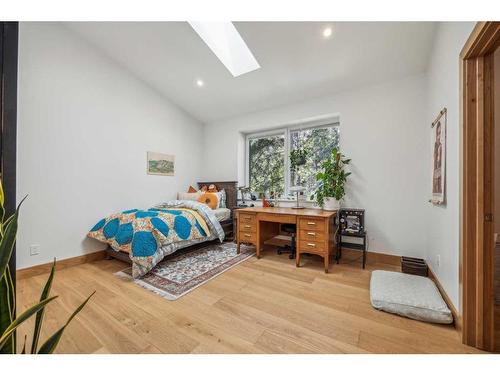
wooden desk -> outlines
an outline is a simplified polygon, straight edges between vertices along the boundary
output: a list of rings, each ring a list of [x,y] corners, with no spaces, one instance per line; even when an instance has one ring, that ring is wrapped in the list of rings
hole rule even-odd
[[[280,234],[280,224],[288,223],[296,224],[297,228],[296,239],[296,266],[300,267],[301,254],[306,253],[318,254],[324,258],[324,262],[325,272],[328,272],[330,255],[336,245],[335,234],[336,234],[335,219],[338,211],[327,211],[315,209],[301,209],[265,207],[250,207],[235,210],[237,217],[237,242],[238,254],[240,250],[240,243],[247,243],[255,245],[257,258],[261,257],[261,250],[264,242]]]

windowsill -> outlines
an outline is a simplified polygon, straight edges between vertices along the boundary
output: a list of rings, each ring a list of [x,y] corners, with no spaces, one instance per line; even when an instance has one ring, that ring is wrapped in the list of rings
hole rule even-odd
[[[281,198],[276,200],[272,199],[266,199],[271,203],[278,201],[277,202],[279,203],[281,207],[291,207],[295,205],[296,203],[296,199],[289,199]],[[311,200],[299,200],[299,204],[303,205],[308,208],[321,209],[319,206],[317,206],[315,202]],[[258,199],[254,201],[252,200],[245,200],[245,204],[249,205],[253,204],[258,207],[262,206],[262,199]],[[238,199],[236,204],[241,204],[244,202],[240,199]]]

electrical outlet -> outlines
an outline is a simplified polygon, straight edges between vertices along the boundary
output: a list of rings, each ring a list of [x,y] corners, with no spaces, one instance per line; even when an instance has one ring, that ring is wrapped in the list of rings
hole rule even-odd
[[[40,245],[36,244],[29,246],[29,250],[30,256],[35,256],[40,254]]]
[[[440,255],[437,255],[436,257],[436,261],[437,267],[440,267]]]

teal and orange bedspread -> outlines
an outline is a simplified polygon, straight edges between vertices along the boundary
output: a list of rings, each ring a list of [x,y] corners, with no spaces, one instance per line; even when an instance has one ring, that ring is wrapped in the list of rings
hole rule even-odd
[[[179,201],[170,201],[146,210],[132,209],[113,214],[102,219],[90,230],[87,236],[109,244],[114,250],[128,253],[132,261],[134,277],[139,277],[145,274],[167,255],[172,253],[178,249],[196,243],[218,238],[222,241],[224,237],[223,231],[218,221],[208,207],[197,202]]]

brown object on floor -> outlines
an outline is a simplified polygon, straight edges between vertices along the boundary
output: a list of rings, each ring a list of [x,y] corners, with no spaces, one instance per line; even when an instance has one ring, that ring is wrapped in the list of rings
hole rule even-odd
[[[401,269],[403,273],[421,276],[426,277],[428,276],[428,268],[427,264],[424,259],[409,257],[403,256],[401,259]]]
[[[369,295],[370,271],[375,269],[398,270],[399,259],[392,265],[375,262],[370,252],[366,270],[362,270],[357,262],[352,262],[359,254],[345,252],[340,264],[335,266],[329,274],[323,273],[323,262],[319,256],[303,257],[304,267],[296,268],[292,261],[269,250],[262,259],[251,258],[198,288],[179,300],[172,302],[117,277],[113,273],[123,269],[123,263],[115,260],[104,260],[59,270],[53,283],[53,294],[61,296],[47,307],[43,332],[49,332],[65,323],[68,314],[93,290],[98,291],[89,303],[68,327],[57,349],[58,353],[365,353],[462,353],[479,351],[461,344],[456,330],[451,326],[433,325],[396,316],[375,310],[370,306]],[[18,307],[20,312],[37,301],[47,275],[40,275],[18,281]],[[18,333],[21,338],[31,330],[34,323],[33,319],[22,326]]]

